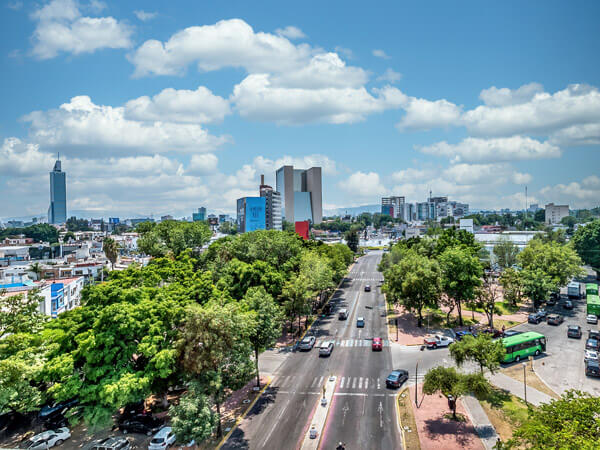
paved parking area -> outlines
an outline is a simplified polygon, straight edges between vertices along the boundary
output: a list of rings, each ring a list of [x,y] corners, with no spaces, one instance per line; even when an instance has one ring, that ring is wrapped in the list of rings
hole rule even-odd
[[[539,377],[550,386],[553,390],[559,394],[569,389],[577,389],[589,392],[594,395],[600,395],[600,378],[586,377],[583,361],[588,329],[599,330],[598,325],[586,324],[586,299],[571,299],[574,305],[574,310],[563,309],[563,304],[567,299],[566,295],[562,295],[560,302],[556,306],[546,308],[548,312],[561,314],[565,319],[563,323],[557,326],[549,325],[545,322],[534,324],[525,323],[513,328],[522,331],[534,331],[544,334],[547,339],[547,353],[535,359],[534,368]],[[568,325],[578,325],[582,327],[583,335],[581,339],[567,338],[567,329]]]

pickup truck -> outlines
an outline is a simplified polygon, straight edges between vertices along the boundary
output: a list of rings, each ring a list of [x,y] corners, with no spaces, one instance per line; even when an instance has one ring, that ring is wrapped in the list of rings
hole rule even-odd
[[[424,344],[429,348],[447,347],[454,342],[454,339],[446,336],[435,335],[431,337],[426,337],[424,340]]]

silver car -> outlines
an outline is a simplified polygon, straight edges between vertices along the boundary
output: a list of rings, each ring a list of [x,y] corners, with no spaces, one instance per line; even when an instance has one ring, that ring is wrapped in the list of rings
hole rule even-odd
[[[590,314],[588,316],[587,314],[586,320],[588,324],[597,324],[598,322],[598,318],[596,315]]]
[[[300,342],[299,347],[300,350],[310,351],[313,347],[315,343],[316,340],[314,336],[307,336]]]
[[[321,345],[319,349],[319,356],[330,356],[334,347],[334,343],[331,341],[326,341],[321,344]]]
[[[148,450],[162,450],[167,448],[176,442],[176,437],[171,427],[163,427],[155,434],[148,447]]]
[[[20,444],[18,448],[30,450],[43,450],[60,445],[67,439],[71,437],[71,434],[68,428],[63,427],[55,430],[51,430],[43,432],[34,436]]]

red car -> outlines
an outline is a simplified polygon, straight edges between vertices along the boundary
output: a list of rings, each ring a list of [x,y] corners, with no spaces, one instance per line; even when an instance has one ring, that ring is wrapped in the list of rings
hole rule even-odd
[[[381,351],[383,346],[381,338],[373,338],[372,343],[372,350],[375,351]]]

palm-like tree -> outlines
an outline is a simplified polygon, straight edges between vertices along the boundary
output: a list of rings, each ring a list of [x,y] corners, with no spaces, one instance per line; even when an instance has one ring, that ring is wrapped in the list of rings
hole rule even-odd
[[[39,280],[41,279],[42,268],[40,263],[38,262],[34,263],[30,266],[31,273],[32,272],[36,275],[36,279]]]
[[[117,243],[114,239],[108,237],[103,240],[103,250],[106,256],[111,263],[111,267],[114,271],[114,265],[118,258],[119,251],[119,247]]]

